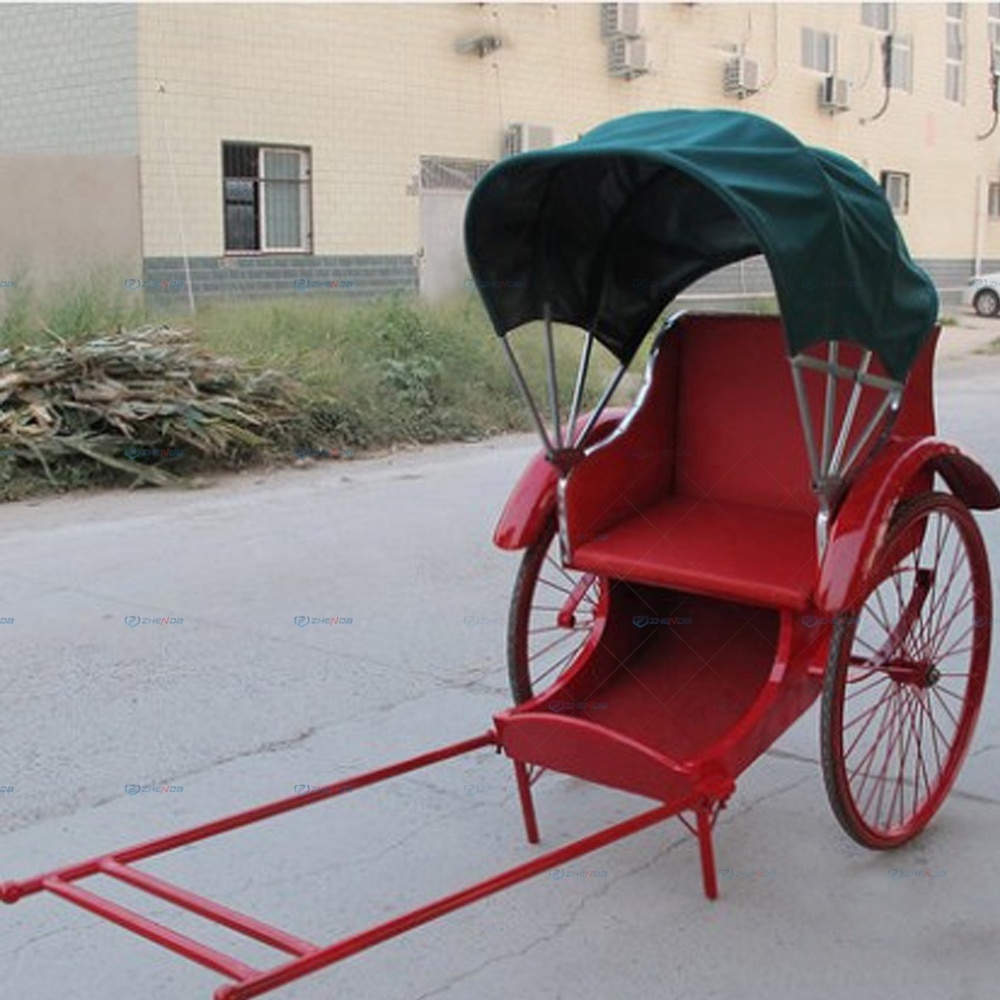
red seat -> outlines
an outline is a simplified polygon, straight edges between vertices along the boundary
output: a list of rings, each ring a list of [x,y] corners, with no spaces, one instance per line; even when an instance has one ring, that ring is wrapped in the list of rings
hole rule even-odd
[[[683,317],[667,334],[655,359],[652,380],[624,427],[596,447],[566,478],[564,508],[571,566],[626,580],[767,606],[806,609],[817,580],[816,512],[817,508],[782,327],[777,317],[697,315]],[[897,432],[932,433],[929,350],[915,370],[897,424]],[[849,345],[841,345],[840,363],[856,365],[861,352]],[[812,393],[814,427],[821,426],[822,391]],[[877,400],[866,393],[857,414],[862,424]],[[836,415],[845,410],[850,384],[838,387]]]
[[[619,579],[668,586],[688,592],[723,597],[751,604],[806,610],[817,575],[814,519],[805,512],[774,510],[733,503],[719,503],[685,497],[669,497],[644,509],[639,516],[627,519],[601,537],[580,545],[574,552],[573,565]]]

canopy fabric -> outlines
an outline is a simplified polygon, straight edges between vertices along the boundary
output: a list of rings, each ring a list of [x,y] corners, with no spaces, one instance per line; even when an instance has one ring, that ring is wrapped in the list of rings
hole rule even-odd
[[[762,253],[769,264],[791,355],[826,340],[851,341],[873,350],[891,376],[902,381],[937,319],[939,301],[929,277],[912,261],[881,187],[861,168],[840,154],[807,146],[775,122],[752,114],[720,110],[670,110],[634,114],[607,122],[568,145],[504,159],[481,178],[470,199],[465,222],[466,248],[472,275],[499,336],[545,315],[547,304],[552,320],[587,329],[622,361],[629,361],[665,306],[698,278],[725,265]]]

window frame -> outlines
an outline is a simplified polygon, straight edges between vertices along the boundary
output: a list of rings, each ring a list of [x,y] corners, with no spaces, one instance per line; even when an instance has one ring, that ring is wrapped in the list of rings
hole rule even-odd
[[[913,93],[913,80],[914,50],[912,35],[900,35],[892,34],[892,70],[894,77],[900,64],[899,53],[905,53],[906,57],[905,82],[901,83],[897,80],[890,80],[890,89],[897,90],[911,94]]]
[[[223,255],[229,257],[273,255],[313,255],[313,231],[312,148],[308,146],[237,140],[222,140],[221,145],[222,172]],[[267,188],[269,184],[299,184],[300,246],[270,246],[267,241],[267,223],[266,218]],[[226,191],[227,181],[250,181],[254,186],[254,200],[257,248],[230,248],[227,209],[229,202]],[[295,154],[299,159],[299,181],[264,177],[264,152]],[[226,174],[226,150],[233,147],[245,147],[254,151],[256,162],[254,177],[235,177]]]
[[[1000,182],[989,182],[987,190],[987,217],[989,221],[1000,221]]]
[[[966,32],[965,5],[949,3],[946,7],[945,16],[945,55],[944,98],[951,103],[965,104],[966,88],[965,57],[967,48],[966,41]],[[957,36],[957,55],[951,53],[953,29]],[[951,93],[953,82],[955,94]]]
[[[838,37],[836,32],[806,26],[802,26],[800,32],[800,61],[802,68],[828,76],[837,74],[837,67],[839,51]],[[828,57],[827,66],[815,65],[818,49],[817,44],[822,37],[828,40],[826,51]],[[807,47],[807,36],[811,41]],[[808,48],[810,59],[806,58]]]
[[[882,170],[879,176],[879,183],[889,203],[894,215],[909,215],[911,195],[910,189],[911,185],[911,176],[909,172],[897,170]],[[898,182],[903,196],[901,205],[894,200],[893,182]]]
[[[890,2],[865,3],[861,2],[861,22],[862,26],[885,33],[890,33],[894,29],[895,15],[895,4]],[[871,22],[868,17],[875,14],[884,14],[885,25]]]

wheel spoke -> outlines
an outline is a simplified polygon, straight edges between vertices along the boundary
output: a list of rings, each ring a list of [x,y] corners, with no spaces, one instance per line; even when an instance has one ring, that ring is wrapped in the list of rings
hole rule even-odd
[[[968,509],[950,495],[928,494],[906,501],[893,522],[873,573],[874,584],[856,612],[855,626],[848,641],[835,642],[824,695],[824,761],[828,786],[842,824],[859,842],[876,847],[896,846],[916,834],[938,809],[955,776],[984,687],[989,633],[975,634],[976,620],[989,614],[989,575],[979,532]]]
[[[550,553],[547,553],[546,558],[546,562],[550,565],[567,580],[571,587],[576,585],[576,581],[557,560],[554,559]]]
[[[574,637],[574,632],[571,630],[565,630],[563,634],[547,645],[542,649],[532,652],[531,658],[536,659],[544,655],[544,654],[558,645]]]
[[[873,798],[878,795],[877,814],[880,810],[885,791],[885,769],[894,744],[894,739],[890,732],[892,728],[899,711],[899,694],[894,686],[884,720],[877,733],[871,747],[862,759],[862,764],[867,765],[868,760],[877,761],[883,738],[889,732],[889,737],[882,760],[881,769],[877,764],[865,771],[857,791],[856,800],[860,800],[869,779],[875,777],[868,799],[862,807],[861,814],[868,817]],[[861,770],[859,765],[856,774]]]
[[[572,662],[585,643],[582,642],[567,653],[547,669],[538,675],[534,680],[534,685],[538,685],[543,680],[558,670],[564,666]]]
[[[873,677],[875,678],[865,687],[854,690],[845,696],[845,702],[858,697],[862,696],[872,690],[880,684],[891,681],[891,677],[883,670],[873,669],[875,670],[868,671],[866,677],[854,682],[847,681],[848,684],[862,682]]]
[[[519,701],[539,694],[569,668],[596,629],[602,625],[607,612],[608,582],[605,578],[563,566],[559,554],[554,522],[549,524],[546,535],[524,557],[511,611],[511,640],[509,669],[514,697]],[[561,626],[559,616],[572,608],[572,625]]]
[[[584,630],[585,626],[581,625],[569,626],[565,627],[558,625],[540,627],[528,630],[528,635],[535,635],[547,632],[559,631],[560,632],[571,632]]]
[[[563,593],[568,596],[572,596],[572,591],[565,588],[543,577],[539,576],[538,581],[539,584],[543,584]]]

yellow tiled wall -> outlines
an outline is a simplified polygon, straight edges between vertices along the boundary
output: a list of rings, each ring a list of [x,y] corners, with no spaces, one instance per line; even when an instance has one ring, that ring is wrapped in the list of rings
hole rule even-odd
[[[896,12],[897,32],[914,36],[914,92],[893,91],[888,112],[877,122],[861,124],[882,103],[880,33],[861,25],[860,4],[641,4],[642,25],[651,64],[650,73],[628,82],[607,75],[598,4],[140,5],[138,84],[145,256],[222,253],[221,141],[236,140],[310,146],[313,154],[314,248],[317,254],[414,253],[419,247],[419,215],[413,185],[421,154],[496,159],[506,125],[521,121],[551,125],[561,142],[610,117],[638,110],[667,107],[730,107],[769,115],[807,141],[835,148],[862,162],[875,175],[885,168],[911,173],[911,209],[900,222],[916,257],[973,258],[977,248],[976,191],[989,180],[1000,180],[1000,129],[986,142],[974,138],[989,126],[987,5],[966,3],[966,101],[960,106],[944,99],[945,4],[901,4]],[[821,74],[800,66],[800,29],[804,25],[838,32],[839,74],[855,82],[853,109],[833,117],[816,106]],[[724,96],[721,84],[724,63],[738,45],[760,63],[765,90],[742,101]],[[486,32],[502,37],[503,47],[485,58],[455,52],[455,41]],[[980,221],[980,250],[985,257],[1000,257],[1000,223]]]

